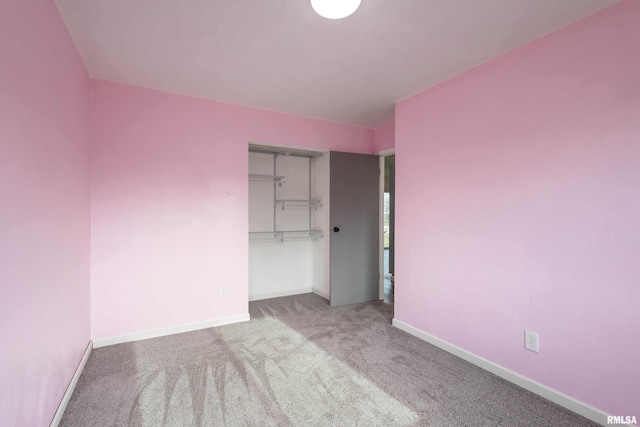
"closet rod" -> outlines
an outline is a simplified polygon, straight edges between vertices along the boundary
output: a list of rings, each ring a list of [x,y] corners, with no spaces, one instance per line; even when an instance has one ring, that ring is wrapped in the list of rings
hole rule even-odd
[[[303,199],[305,200],[283,199],[277,199],[276,203],[281,205],[283,211],[287,207],[297,207],[312,208],[316,209],[322,206],[321,200],[309,200]]]
[[[252,181],[272,182],[277,183],[281,185],[285,180],[284,176],[265,175],[257,174],[249,174],[249,180]]]
[[[287,231],[275,231],[253,232],[249,232],[250,240],[257,241],[263,241],[280,240],[281,242],[288,241],[307,240],[311,238],[317,240],[323,237],[323,232],[320,230],[291,230]]]

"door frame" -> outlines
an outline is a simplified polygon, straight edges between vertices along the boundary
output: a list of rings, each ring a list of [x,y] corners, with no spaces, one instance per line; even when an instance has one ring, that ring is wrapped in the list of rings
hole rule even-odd
[[[385,157],[392,155],[395,155],[395,147],[375,152],[379,157],[379,231],[380,229],[379,238],[379,299],[384,301],[384,235],[383,231],[384,227],[384,182],[385,178],[384,174],[385,166]]]

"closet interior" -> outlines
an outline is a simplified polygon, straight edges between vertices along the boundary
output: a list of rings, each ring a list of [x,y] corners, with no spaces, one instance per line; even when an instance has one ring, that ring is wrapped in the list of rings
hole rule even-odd
[[[249,300],[255,300],[302,293],[314,292],[328,299],[328,200],[328,157],[321,152],[261,145],[249,144]]]

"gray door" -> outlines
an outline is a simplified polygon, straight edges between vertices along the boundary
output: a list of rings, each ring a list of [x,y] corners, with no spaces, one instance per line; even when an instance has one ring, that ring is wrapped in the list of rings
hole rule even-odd
[[[379,296],[378,276],[379,262],[378,252],[379,238],[379,161],[377,156],[337,152],[330,152],[330,225],[331,231],[330,254],[330,305],[335,306],[377,300]]]

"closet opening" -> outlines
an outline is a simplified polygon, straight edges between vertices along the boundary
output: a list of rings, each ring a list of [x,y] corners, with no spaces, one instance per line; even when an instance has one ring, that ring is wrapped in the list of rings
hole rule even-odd
[[[313,292],[328,299],[329,290],[326,257],[327,245],[324,231],[326,222],[324,205],[328,199],[328,163],[321,152],[249,143],[248,151],[249,187],[249,301]]]

